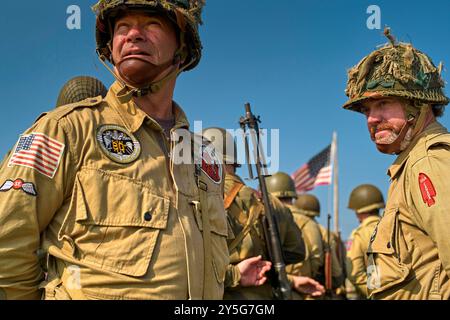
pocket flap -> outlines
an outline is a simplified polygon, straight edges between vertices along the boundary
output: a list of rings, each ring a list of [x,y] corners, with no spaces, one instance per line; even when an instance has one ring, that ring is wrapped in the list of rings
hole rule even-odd
[[[394,245],[395,245],[394,239],[397,220],[398,209],[397,208],[386,211],[384,215],[380,220],[375,229],[371,237],[370,241],[371,241],[368,249],[368,253],[375,253],[388,254],[390,255],[395,253]]]
[[[161,229],[166,229],[170,202],[169,200],[154,194],[144,185],[140,183],[123,176],[119,176],[93,169],[84,169],[77,175],[77,199],[82,200],[77,203],[77,212],[76,221],[82,224],[91,225],[122,227],[145,227]]]

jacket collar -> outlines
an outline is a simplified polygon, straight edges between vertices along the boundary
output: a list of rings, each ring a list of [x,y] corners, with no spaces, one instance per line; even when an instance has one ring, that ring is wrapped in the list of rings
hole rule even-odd
[[[391,180],[395,178],[399,173],[411,155],[411,151],[418,145],[426,145],[427,141],[433,138],[437,135],[442,134],[447,132],[446,128],[442,126],[439,122],[435,121],[428,126],[424,131],[414,138],[410,145],[402,152],[399,155],[393,164],[389,168],[387,173]]]
[[[134,133],[139,130],[142,125],[146,122],[154,129],[159,131],[163,130],[157,122],[138,107],[133,100],[122,105],[117,98],[117,94],[122,88],[121,83],[115,82],[111,87],[105,99],[108,103],[119,115],[127,129],[132,133]],[[175,125],[173,129],[178,129],[182,128],[189,129],[190,125],[185,113],[177,103],[173,101],[173,110],[175,118]]]

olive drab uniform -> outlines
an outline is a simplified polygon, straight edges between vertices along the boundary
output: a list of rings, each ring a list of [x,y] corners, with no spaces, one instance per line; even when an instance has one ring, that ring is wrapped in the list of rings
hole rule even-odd
[[[379,215],[372,215],[364,219],[360,225],[353,231],[348,244],[347,253],[347,277],[353,285],[356,290],[356,294],[358,298],[365,299],[367,298],[367,277],[366,273],[367,267],[367,252],[370,239],[376,226],[380,219]]]
[[[256,191],[244,185],[244,182],[236,175],[227,173],[225,180],[225,206],[227,210],[227,217],[235,238],[229,240],[230,257],[231,263],[227,271],[224,299],[235,299],[239,300],[258,299],[273,299],[272,289],[268,281],[264,285],[257,287],[240,287],[239,282],[240,278],[239,271],[236,265],[240,262],[246,259],[257,256],[262,255],[263,259],[268,260],[268,256],[262,228],[261,227],[261,219],[264,214],[264,208],[262,204],[256,196]],[[271,197],[276,219],[278,223],[281,245],[286,264],[291,263],[295,263],[303,260],[305,256],[305,249],[300,230],[296,227],[291,214],[281,203],[278,199]]]
[[[293,214],[294,220],[301,231],[305,243],[306,253],[305,260],[297,264],[287,266],[287,270],[289,274],[304,276],[313,278],[317,277],[320,269],[324,263],[322,235],[318,226],[312,219],[304,215],[293,205],[287,205],[287,206]]]
[[[450,299],[450,239],[449,235],[450,213],[450,136],[445,128],[436,121],[415,138],[407,149],[401,153],[388,171],[391,181],[385,213],[381,219],[370,240],[368,266],[368,288],[371,299]]]
[[[174,160],[174,142],[168,139],[160,125],[138,108],[132,101],[121,105],[116,94],[122,87],[115,82],[105,99],[98,97],[56,109],[43,116],[21,137],[13,152],[0,170],[0,292],[9,299],[39,299],[43,295],[37,287],[45,289],[44,299],[222,299],[225,274],[229,259],[227,244],[228,229],[223,203],[223,167],[213,164],[176,164]],[[187,129],[189,124],[183,111],[174,103],[175,125],[171,133],[172,137],[177,129]],[[48,275],[45,281],[35,252],[41,245],[48,253]],[[38,154],[33,156],[32,149],[38,150]]]

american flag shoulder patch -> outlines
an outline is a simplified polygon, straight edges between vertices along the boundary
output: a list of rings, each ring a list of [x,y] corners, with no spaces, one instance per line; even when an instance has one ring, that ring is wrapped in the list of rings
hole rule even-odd
[[[41,133],[32,133],[30,134],[20,136],[14,152],[10,157],[8,167],[17,166],[21,166],[31,168],[52,179],[56,173],[65,148],[64,144]]]

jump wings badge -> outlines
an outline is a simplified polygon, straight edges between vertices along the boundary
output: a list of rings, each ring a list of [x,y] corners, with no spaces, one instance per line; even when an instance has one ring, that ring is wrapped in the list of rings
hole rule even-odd
[[[0,192],[6,192],[12,190],[10,189],[17,190],[21,190],[27,194],[33,196],[37,196],[37,192],[35,187],[33,183],[27,182],[25,182],[21,179],[16,179],[15,181],[9,180],[5,181],[1,187],[0,188]]]
[[[141,150],[141,145],[135,137],[124,128],[116,125],[104,125],[99,128],[97,132],[97,139],[103,152],[109,159],[122,164],[128,164],[133,162],[140,156]]]

